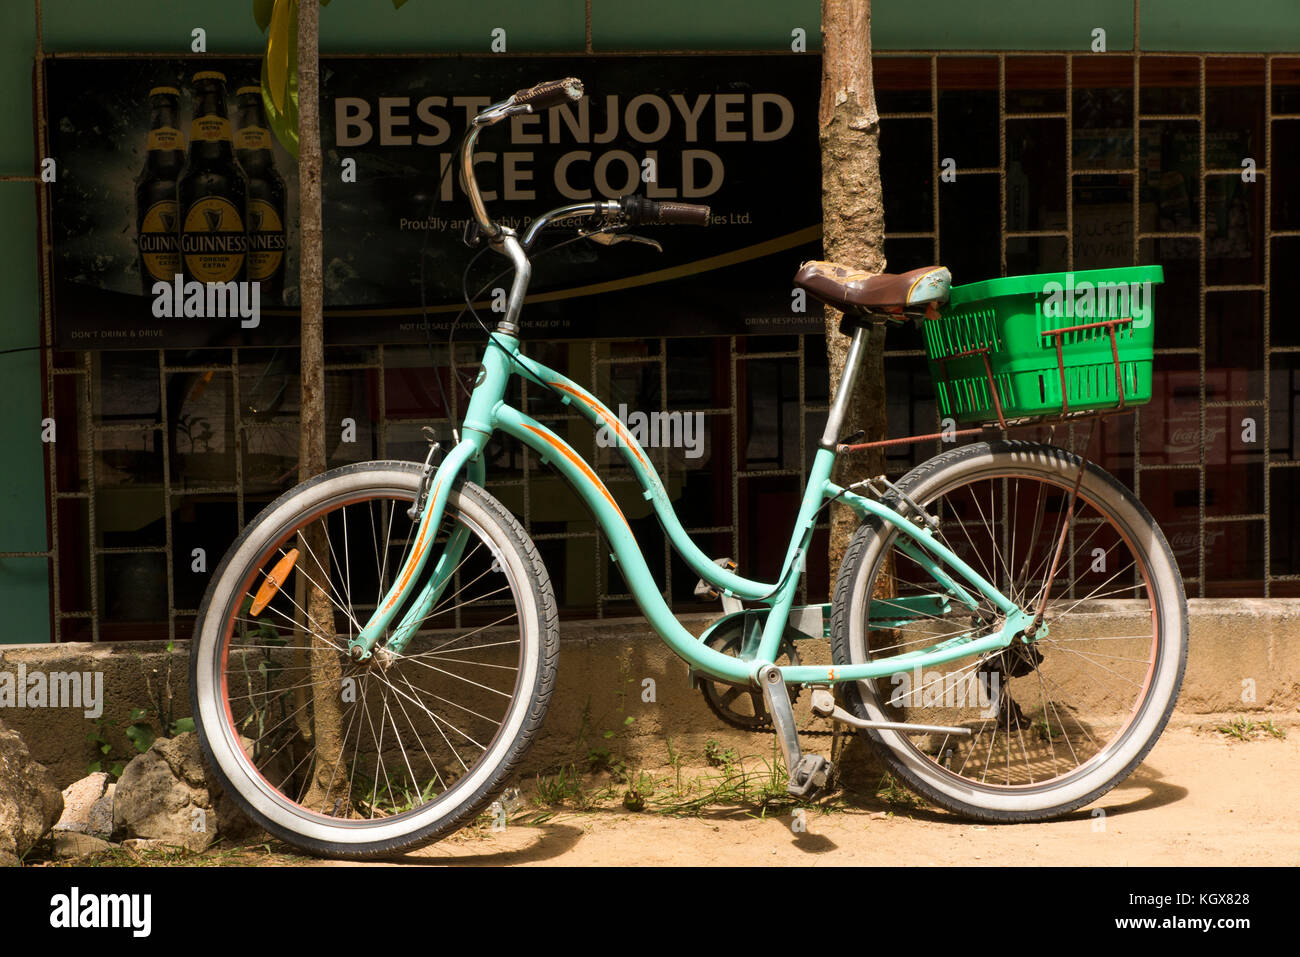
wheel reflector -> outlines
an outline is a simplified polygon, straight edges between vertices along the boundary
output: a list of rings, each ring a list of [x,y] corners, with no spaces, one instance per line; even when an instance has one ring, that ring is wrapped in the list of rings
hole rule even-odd
[[[295,548],[289,551],[274,567],[258,590],[249,611],[252,616],[257,616],[275,596],[293,568],[299,556],[299,550]]]

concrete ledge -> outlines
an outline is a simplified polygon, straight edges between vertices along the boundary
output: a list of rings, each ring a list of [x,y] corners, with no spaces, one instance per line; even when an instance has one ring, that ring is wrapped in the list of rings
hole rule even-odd
[[[668,762],[668,741],[677,752],[696,757],[711,738],[744,754],[771,754],[772,736],[746,734],[721,724],[687,683],[686,666],[672,654],[642,619],[563,622],[558,684],[542,734],[528,757],[526,775],[571,762],[584,763],[588,749],[611,745],[604,732],[615,731],[614,744],[627,761],[657,768]],[[82,643],[0,646],[0,672],[86,672],[103,674],[102,715],[97,723],[79,708],[0,708],[0,719],[23,736],[34,757],[51,768],[61,787],[83,776],[96,751],[86,736],[99,730],[112,747],[114,758],[128,759],[135,753],[123,732],[133,708],[155,710],[171,696],[175,718],[189,715],[188,642],[178,641],[170,654],[156,642]],[[1213,715],[1247,713],[1296,714],[1300,698],[1300,599],[1190,600],[1191,628],[1189,663],[1175,719],[1196,723]],[[806,661],[829,661],[828,642],[807,642],[800,647]],[[713,619],[710,615],[686,616],[682,622],[697,635]],[[808,709],[795,707],[803,722]]]

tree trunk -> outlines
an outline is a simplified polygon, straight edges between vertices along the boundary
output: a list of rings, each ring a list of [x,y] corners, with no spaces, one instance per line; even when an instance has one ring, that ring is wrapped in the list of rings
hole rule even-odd
[[[874,273],[885,271],[883,201],[879,167],[879,122],[872,81],[870,30],[870,0],[822,0],[822,75],[819,123],[822,169],[823,244],[825,259]],[[886,438],[885,389],[883,366],[884,327],[872,326],[843,429],[845,436],[861,428],[867,442]],[[831,752],[841,785],[851,789],[873,794],[885,768],[862,734],[836,741]],[[832,593],[838,569],[858,520],[851,509],[838,503],[832,506],[829,563]],[[841,485],[883,473],[884,457],[880,450],[840,455],[832,479]],[[831,395],[838,388],[851,339],[839,332],[840,312],[826,307],[826,336]]]
[[[300,241],[301,375],[299,481],[305,481],[326,470],[324,404],[323,309],[323,247],[321,197],[321,157],[319,107],[319,0],[300,0],[298,7],[298,81]],[[329,806],[348,777],[337,768],[342,752],[342,725],[340,707],[341,671],[338,652],[330,643],[339,644],[333,604],[325,588],[329,583],[329,548],[322,526],[314,523],[303,535],[302,567],[308,578],[307,610],[313,696],[312,736],[316,751],[313,777],[306,800],[307,806]]]
[[[822,0],[822,76],[819,123],[822,164],[824,258],[875,273],[885,271],[883,202],[879,168],[879,122],[872,82],[870,31],[870,0]],[[885,392],[882,354],[885,330],[878,326],[873,326],[844,427],[845,435],[862,428],[868,441],[885,438]],[[834,480],[841,485],[883,472],[883,453],[875,451],[840,455]],[[838,331],[840,312],[826,308],[826,329],[831,395],[839,385],[850,339]],[[838,504],[831,507],[830,566],[832,582],[857,521],[850,508]]]
[[[323,317],[323,247],[321,199],[321,158],[319,112],[318,41],[319,0],[300,0],[298,29],[300,264],[301,333],[300,481],[304,481],[324,471],[326,466],[324,431]]]

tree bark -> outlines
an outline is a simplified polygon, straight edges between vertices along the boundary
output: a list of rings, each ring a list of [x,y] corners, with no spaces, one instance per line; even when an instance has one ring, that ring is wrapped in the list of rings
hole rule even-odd
[[[321,194],[322,161],[319,114],[319,0],[300,0],[298,7],[298,80],[301,354],[299,481],[305,481],[326,470],[324,403],[323,308],[323,244]],[[309,580],[306,608],[313,695],[312,740],[317,752],[307,799],[308,806],[329,807],[348,777],[337,768],[342,750],[342,724],[340,706],[341,670],[337,646],[339,640],[332,601],[325,589],[329,583],[329,548],[323,527],[317,522],[303,532],[302,572]]]
[[[883,198],[879,167],[879,122],[872,81],[870,30],[870,0],[822,0],[822,73],[819,126],[822,166],[823,243],[825,259],[874,273],[885,271]],[[863,429],[866,442],[885,438],[886,427],[883,361],[884,327],[872,326],[843,428],[844,435]],[[860,734],[833,741],[832,756],[840,786],[873,795],[886,768],[864,737]],[[838,504],[832,505],[829,556],[831,591],[850,538],[859,522],[851,508]],[[880,450],[839,455],[832,480],[841,485],[883,473],[884,457]],[[840,312],[826,307],[826,336],[831,396],[839,386],[851,338],[839,332]]]
[[[870,30],[870,0],[822,0],[822,76],[819,121],[822,166],[823,245],[825,258],[874,273],[885,271],[883,202],[879,165],[879,122],[872,81]],[[844,427],[845,435],[862,428],[868,441],[886,438],[883,360],[884,328],[873,326]],[[884,453],[874,450],[864,453],[850,453],[838,457],[834,481],[842,485],[883,472]],[[851,509],[838,503],[832,507],[829,565],[832,585],[857,520]],[[838,330],[841,313],[826,307],[826,332],[831,394],[838,388],[850,340]]]
[[[321,158],[319,112],[318,37],[319,0],[300,0],[298,29],[300,262],[301,332],[300,482],[325,471],[323,341],[323,244],[321,198]]]

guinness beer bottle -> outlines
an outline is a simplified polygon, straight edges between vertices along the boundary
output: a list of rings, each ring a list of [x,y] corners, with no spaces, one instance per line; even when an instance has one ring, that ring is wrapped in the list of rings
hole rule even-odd
[[[179,259],[177,182],[185,162],[185,140],[179,126],[179,91],[173,87],[156,87],[149,92],[151,116],[146,146],[146,161],[136,185],[137,235],[141,280],[144,294],[151,295],[155,282],[164,281],[170,284],[180,269]]]
[[[282,302],[287,249],[285,219],[285,184],[275,168],[271,134],[267,125],[260,86],[245,86],[236,90],[238,130],[235,134],[235,153],[248,181],[247,236],[247,279],[261,283],[261,302],[277,304]]]
[[[245,229],[248,185],[245,176],[235,161],[230,124],[227,118],[225,76],[217,71],[200,71],[193,76],[194,104],[188,161],[178,187],[178,198],[181,217],[180,246],[182,272],[186,281],[224,282],[245,280],[247,243]]]

